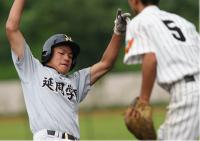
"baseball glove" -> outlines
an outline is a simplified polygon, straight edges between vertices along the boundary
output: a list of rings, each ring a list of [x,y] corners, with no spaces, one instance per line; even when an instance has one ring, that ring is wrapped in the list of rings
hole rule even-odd
[[[152,109],[150,105],[141,102],[138,97],[132,102],[132,103],[128,109],[126,111],[124,120],[127,128],[137,139],[142,140],[156,140],[156,132],[153,124],[152,117]]]

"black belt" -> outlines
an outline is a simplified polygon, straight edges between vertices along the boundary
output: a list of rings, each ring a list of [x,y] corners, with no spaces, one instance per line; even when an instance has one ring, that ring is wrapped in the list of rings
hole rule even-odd
[[[66,133],[62,133],[62,134],[61,138],[64,139],[75,140],[79,140],[77,138],[72,135]],[[47,134],[50,135],[51,135],[55,136],[56,132],[56,131],[51,130],[47,130]]]
[[[189,82],[195,81],[195,79],[193,75],[188,75],[184,76],[184,79],[186,83]]]
[[[195,80],[195,79],[194,75],[187,75],[185,76],[181,79],[170,84],[161,84],[161,87],[165,89],[166,91],[170,92],[172,87],[177,83],[181,82],[179,81],[184,81],[185,83],[194,82]]]

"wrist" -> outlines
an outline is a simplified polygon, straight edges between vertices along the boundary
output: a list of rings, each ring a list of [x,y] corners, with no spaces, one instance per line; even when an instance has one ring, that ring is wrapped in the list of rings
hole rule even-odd
[[[117,29],[116,25],[113,30],[114,32],[114,34],[118,35],[122,35],[125,34],[121,32]]]
[[[139,99],[142,103],[149,104],[150,102],[150,98],[148,96],[140,95]]]
[[[121,32],[114,31],[113,34],[117,36],[123,36],[125,34],[119,33]]]
[[[114,30],[114,34],[117,35],[121,35],[121,33],[117,31]]]

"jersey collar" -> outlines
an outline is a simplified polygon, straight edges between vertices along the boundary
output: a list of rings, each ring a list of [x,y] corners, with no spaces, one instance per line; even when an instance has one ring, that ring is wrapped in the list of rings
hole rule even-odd
[[[145,7],[142,12],[142,13],[146,12],[144,13],[148,12],[149,13],[151,11],[159,10],[159,7],[155,5],[150,5],[146,7]]]
[[[47,65],[43,66],[45,67],[51,71],[55,74],[60,76],[63,77],[68,77],[68,74],[65,75],[58,72],[52,67]]]

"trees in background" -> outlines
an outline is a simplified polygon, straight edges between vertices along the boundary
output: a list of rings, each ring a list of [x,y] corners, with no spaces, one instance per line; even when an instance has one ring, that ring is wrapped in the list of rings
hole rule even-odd
[[[78,62],[77,68],[81,68],[84,66],[88,66],[98,61],[99,60],[111,37],[114,23],[116,9],[120,6],[123,10],[131,12],[128,5],[127,1],[121,0],[64,0],[60,1],[52,0],[27,0],[26,8],[25,9],[21,24],[21,28],[23,33],[35,56],[40,59],[40,56],[43,44],[47,38],[53,34],[58,33],[64,33],[72,36],[73,40],[79,44],[81,48],[81,53]],[[198,28],[198,0],[169,0],[165,1],[161,1],[160,6],[164,9],[168,11],[174,12],[184,17],[194,23]],[[9,45],[6,39],[4,30],[5,24],[10,8],[12,4],[13,0],[1,0],[0,3],[0,67],[0,70],[3,62],[7,65],[12,65],[10,54],[10,50]],[[124,70],[124,65],[122,64],[123,52],[123,48],[114,70]]]

